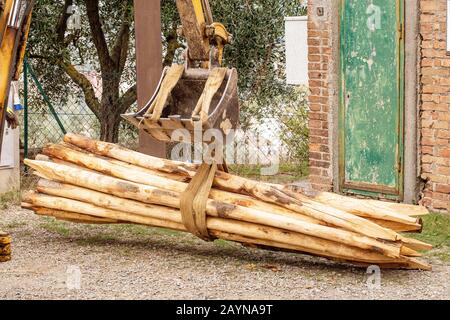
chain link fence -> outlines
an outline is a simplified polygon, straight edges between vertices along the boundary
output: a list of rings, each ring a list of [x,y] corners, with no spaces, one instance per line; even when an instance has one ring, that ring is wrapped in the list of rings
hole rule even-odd
[[[100,125],[99,121],[91,110],[86,105],[83,95],[75,93],[68,97],[62,99],[63,103],[52,101],[47,95],[45,89],[35,73],[32,64],[26,61],[24,65],[24,74],[21,91],[25,106],[24,110],[20,113],[22,128],[20,139],[21,153],[21,186],[22,190],[32,189],[35,185],[37,181],[37,177],[33,176],[23,164],[23,158],[30,158],[32,159],[42,152],[43,147],[47,144],[61,142],[65,133],[69,132],[85,135],[93,138],[98,139],[100,135]],[[119,138],[121,144],[132,149],[136,149],[138,142],[138,130],[126,122],[121,122]]]
[[[267,117],[250,119],[250,125],[244,130],[244,134],[237,135],[234,142],[237,153],[241,155],[241,159],[237,159],[238,164],[230,165],[231,170],[238,175],[258,180],[276,183],[289,183],[296,182],[304,178],[308,173],[308,112],[307,97],[308,89],[304,87],[296,88],[295,100],[288,99],[268,107]]]

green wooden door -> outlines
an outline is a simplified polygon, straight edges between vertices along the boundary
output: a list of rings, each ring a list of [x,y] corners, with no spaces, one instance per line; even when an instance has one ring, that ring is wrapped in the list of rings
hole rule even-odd
[[[347,192],[396,198],[402,198],[403,118],[403,76],[404,72],[403,59],[404,54],[403,37],[403,6],[401,0],[341,0],[340,29],[341,73],[340,136],[340,185],[342,191]]]

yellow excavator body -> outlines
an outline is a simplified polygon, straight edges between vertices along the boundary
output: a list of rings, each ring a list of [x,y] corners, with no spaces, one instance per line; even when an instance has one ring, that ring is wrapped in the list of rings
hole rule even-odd
[[[22,70],[22,64],[24,57],[31,21],[32,11],[34,0],[0,0],[0,156],[1,154],[1,142],[3,139],[5,120],[13,126],[16,120],[13,110],[8,110],[7,106],[10,87],[12,82],[18,79]]]
[[[11,82],[19,79],[20,74],[22,70],[22,63],[24,58],[27,40],[31,22],[32,11],[34,0],[0,0],[0,157],[2,150],[2,145],[5,122],[12,126],[16,126],[18,121],[13,110],[8,108],[8,101]],[[5,262],[11,260],[11,237],[0,230],[0,262]]]

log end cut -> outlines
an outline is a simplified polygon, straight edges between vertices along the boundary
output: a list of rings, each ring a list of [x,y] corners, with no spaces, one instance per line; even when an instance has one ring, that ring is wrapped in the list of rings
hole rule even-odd
[[[0,231],[0,262],[6,262],[10,260],[11,260],[11,243],[12,241],[11,236],[4,232]]]

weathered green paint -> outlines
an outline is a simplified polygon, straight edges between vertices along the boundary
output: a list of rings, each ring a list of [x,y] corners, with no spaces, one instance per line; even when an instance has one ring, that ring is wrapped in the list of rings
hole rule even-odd
[[[403,78],[404,72],[403,59],[404,53],[403,38],[403,6],[401,0],[341,0],[340,26],[341,76],[340,137],[340,178],[341,190],[349,192],[401,198],[402,194],[403,148]]]

